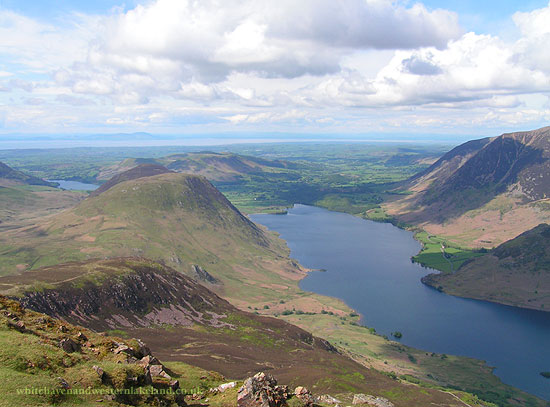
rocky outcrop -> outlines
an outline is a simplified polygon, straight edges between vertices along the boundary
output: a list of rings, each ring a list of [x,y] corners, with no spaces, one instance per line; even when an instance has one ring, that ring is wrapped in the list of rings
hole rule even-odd
[[[286,402],[288,395],[288,388],[285,386],[278,386],[277,382],[273,376],[260,372],[254,376],[245,380],[243,386],[239,389],[237,397],[237,403],[238,407],[279,407],[286,406]]]
[[[376,397],[371,395],[359,394],[355,394],[352,403],[354,405],[362,404],[365,405],[379,407],[394,407],[393,403],[386,399],[381,397]]]
[[[294,394],[305,406],[309,407],[313,406],[314,402],[314,399],[310,391],[306,388],[302,386],[299,386],[295,388]]]
[[[192,269],[194,274],[194,276],[198,281],[205,282],[212,284],[218,284],[219,280],[214,277],[205,270],[205,269],[198,265],[192,265]]]

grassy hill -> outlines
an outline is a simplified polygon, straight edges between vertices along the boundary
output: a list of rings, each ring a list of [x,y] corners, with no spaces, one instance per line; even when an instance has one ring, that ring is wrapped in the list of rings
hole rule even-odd
[[[550,311],[550,225],[542,224],[501,245],[485,255],[466,262],[454,273],[431,274],[423,278],[423,282],[450,294],[472,298],[482,299],[532,309]]]
[[[13,169],[0,161],[0,186],[28,185],[35,185],[55,187],[56,184],[38,178]]]
[[[283,243],[265,233],[243,215],[215,188],[203,177],[173,173],[166,173],[118,183],[102,193],[86,199],[73,208],[23,227],[8,230],[0,236],[0,274],[11,274],[70,261],[79,261],[96,258],[127,256],[141,256],[160,261],[185,273],[194,274],[193,266],[198,265],[221,282],[218,288],[237,298],[245,291],[251,300],[258,297],[276,297],[272,287],[287,288],[303,275],[303,271],[290,262]]]

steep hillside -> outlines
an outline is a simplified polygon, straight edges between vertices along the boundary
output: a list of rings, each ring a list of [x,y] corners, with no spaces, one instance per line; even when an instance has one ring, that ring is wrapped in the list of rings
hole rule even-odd
[[[26,174],[20,171],[15,170],[0,161],[0,187],[12,186],[19,185],[35,185],[55,187],[56,184],[42,180],[42,179]]]
[[[145,259],[128,258],[60,265],[29,273],[23,283],[13,277],[1,279],[4,287],[19,298],[25,306],[44,312],[54,317],[100,329],[108,328],[124,336],[132,336],[145,339],[151,351],[165,362],[184,362],[210,370],[218,371],[229,377],[240,379],[261,370],[268,370],[282,382],[292,385],[307,385],[317,394],[329,393],[339,395],[360,392],[387,397],[397,407],[421,407],[434,403],[441,406],[459,406],[464,405],[457,397],[464,395],[458,391],[456,397],[438,389],[426,388],[400,382],[380,373],[362,366],[341,354],[327,342],[283,321],[239,311],[210,291],[175,271]],[[97,348],[96,340],[109,344],[109,339],[86,331],[84,339],[68,324],[65,332],[57,330],[57,335],[71,338],[84,355]],[[98,353],[116,361],[118,357],[131,364],[132,352],[146,348],[135,341],[129,341],[130,350],[117,344]],[[98,364],[113,378],[108,361],[98,363],[93,356],[85,365]],[[69,377],[74,380],[80,377],[73,373]],[[119,372],[126,366],[117,366]],[[90,368],[89,376],[96,373]],[[81,357],[78,350],[74,358]],[[24,329],[32,329],[29,323]],[[45,352],[38,348],[34,352]]]
[[[502,244],[487,254],[467,262],[454,273],[431,274],[423,278],[423,282],[452,295],[481,299],[522,307],[546,311],[550,311],[550,225],[542,224],[509,241]]]
[[[440,235],[464,246],[493,247],[543,222],[550,220],[550,126],[534,131],[504,134],[498,137],[468,142],[452,150],[425,171],[410,179],[404,187],[413,194],[398,199],[385,205],[388,213],[403,222],[420,226],[432,234]]]

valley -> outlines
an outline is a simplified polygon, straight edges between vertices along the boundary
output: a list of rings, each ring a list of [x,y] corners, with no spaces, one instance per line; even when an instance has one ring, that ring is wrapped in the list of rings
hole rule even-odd
[[[310,271],[291,258],[289,248],[277,235],[256,225],[240,212],[283,213],[296,203],[310,204],[363,217],[394,223],[417,231],[417,238],[425,243],[425,250],[414,259],[452,274],[484,258],[488,249],[467,244],[443,233],[434,235],[427,226],[394,211],[416,198],[416,192],[406,186],[418,179],[415,173],[439,166],[444,147],[365,146],[356,150],[346,145],[284,145],[232,147],[240,152],[191,151],[178,153],[168,148],[140,152],[147,157],[95,162],[89,151],[82,162],[74,162],[63,170],[97,175],[68,177],[102,185],[92,193],[51,189],[58,199],[67,194],[75,197],[71,204],[41,213],[26,212],[27,219],[17,213],[4,223],[5,231],[0,238],[0,291],[5,295],[16,296],[29,306],[27,294],[53,292],[54,297],[35,297],[34,309],[93,329],[145,340],[161,358],[179,363],[188,363],[238,380],[266,368],[287,382],[306,384],[316,391],[366,391],[345,378],[350,370],[365,377],[367,367],[373,375],[369,389],[387,397],[397,405],[417,397],[421,388],[432,397],[441,397],[441,388],[454,394],[448,402],[457,397],[470,401],[477,397],[498,405],[539,406],[543,401],[501,382],[486,363],[474,359],[426,352],[402,345],[361,326],[358,313],[337,299],[303,291],[298,284]],[[78,299],[81,291],[92,293],[104,284],[127,286],[125,265],[107,266],[94,263],[99,258],[143,262],[153,261],[197,280],[236,307],[227,320],[240,322],[238,330],[210,326],[210,322],[186,319],[159,295],[155,300],[171,311],[159,312],[159,319],[143,320],[145,309],[151,311],[151,299],[134,299],[142,306],[139,316],[110,311],[84,320],[50,307],[62,297]],[[343,357],[338,363],[323,357],[323,366],[306,365],[318,361],[315,351],[300,367],[293,365],[297,360],[282,358],[277,344],[293,339],[289,331],[277,339],[272,339],[274,327],[262,333],[268,317],[278,326],[282,319],[334,344]],[[59,166],[48,164],[41,152],[34,152],[36,174],[52,179],[60,178]],[[440,281],[437,288],[450,293],[469,296]],[[342,364],[341,370],[326,371],[325,364]],[[135,298],[135,294],[105,294],[109,297]],[[100,270],[104,268],[118,270],[114,278]],[[15,153],[0,152],[16,162]],[[110,152],[117,158],[130,152]],[[312,371],[324,372],[319,377],[306,373]],[[304,371],[298,379],[291,372]],[[324,162],[314,159],[325,153]],[[93,315],[90,307],[81,313]],[[44,167],[36,164],[45,159]]]

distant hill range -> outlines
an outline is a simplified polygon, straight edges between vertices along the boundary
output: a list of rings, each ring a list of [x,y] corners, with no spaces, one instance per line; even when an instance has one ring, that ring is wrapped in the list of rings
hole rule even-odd
[[[57,184],[49,182],[13,169],[0,161],[0,187],[2,186],[6,187],[20,185],[34,185],[55,187]]]
[[[465,246],[493,247],[522,233],[544,222],[550,221],[550,126],[533,131],[511,133],[492,138],[470,141],[453,149],[424,171],[414,176],[402,185],[402,189],[410,191],[409,195],[395,200],[386,205],[387,211],[402,222],[422,227],[432,234],[440,235]]]
[[[219,153],[206,151],[202,152],[176,154],[161,158],[133,158],[127,159],[118,164],[104,168],[97,179],[107,179],[119,173],[143,164],[161,165],[172,171],[204,176],[211,181],[233,181],[246,174],[266,172],[275,172],[281,169],[288,168],[292,169],[298,166],[298,164],[279,160],[267,160],[260,158],[247,156],[231,153]]]
[[[423,282],[449,294],[492,301],[527,308],[550,311],[550,225],[542,224],[513,239],[502,244],[484,256],[475,258],[464,264],[454,273],[431,274],[423,278]]]
[[[90,193],[90,196],[97,196],[118,184],[122,182],[128,181],[151,176],[169,173],[174,173],[161,165],[150,163],[142,163],[128,170],[114,176],[108,181],[95,190]]]

